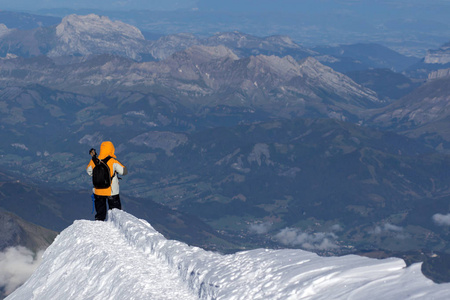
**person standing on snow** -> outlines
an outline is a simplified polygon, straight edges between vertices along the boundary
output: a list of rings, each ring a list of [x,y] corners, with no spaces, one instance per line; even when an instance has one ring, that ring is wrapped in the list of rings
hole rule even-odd
[[[119,180],[118,175],[127,175],[127,168],[116,159],[114,146],[112,142],[108,141],[104,141],[101,145],[100,150],[100,154],[97,156],[95,149],[91,149],[89,153],[92,157],[86,169],[89,176],[93,176],[95,207],[96,212],[95,219],[103,221],[106,219],[107,211],[107,206],[106,202],[108,202],[109,209],[118,208],[116,209],[121,209],[121,205],[119,193]],[[109,173],[105,180],[106,184],[99,185],[98,182],[99,171],[104,167],[105,173]],[[94,171],[95,167],[98,170]]]

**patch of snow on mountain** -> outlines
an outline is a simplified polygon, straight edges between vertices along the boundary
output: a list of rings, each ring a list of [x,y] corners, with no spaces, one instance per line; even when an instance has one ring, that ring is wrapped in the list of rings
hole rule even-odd
[[[259,249],[227,255],[211,252],[176,241],[166,239],[147,222],[122,211],[109,211],[108,222],[79,220],[62,232],[44,254],[42,264],[24,285],[9,296],[7,300],[28,299],[222,299],[401,299],[447,299],[450,292],[450,284],[436,284],[422,276],[419,263],[406,268],[403,260],[395,258],[379,260],[350,255],[341,257],[322,257],[310,252],[299,250],[277,250]]]

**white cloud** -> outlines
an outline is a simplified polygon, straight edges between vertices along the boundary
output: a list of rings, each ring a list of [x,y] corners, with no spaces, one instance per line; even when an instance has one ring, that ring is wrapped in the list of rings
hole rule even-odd
[[[381,227],[380,226],[376,226],[374,229],[369,231],[369,233],[374,234],[381,234],[383,231]]]
[[[331,227],[330,229],[334,232],[338,232],[343,230],[342,226],[340,224],[336,224],[332,226]]]
[[[387,231],[390,231],[399,232],[403,231],[403,228],[389,223],[387,223],[384,225],[384,229]]]
[[[24,247],[19,246],[17,247],[12,247],[6,248],[4,252],[0,253],[0,287],[4,287],[6,295],[11,293],[26,281],[41,263],[43,251],[38,252],[36,255],[30,250]]]
[[[29,150],[28,147],[27,147],[23,144],[18,143],[14,143],[10,145],[13,146],[13,147],[21,149],[27,151]]]
[[[440,226],[450,226],[450,213],[446,215],[440,214],[434,214],[432,218],[435,223]]]
[[[275,235],[276,240],[285,245],[299,246],[305,249],[312,250],[323,250],[336,248],[338,247],[335,243],[336,235],[332,233],[326,233],[322,232],[310,234],[306,233],[294,228],[285,228]]]
[[[269,222],[265,222],[263,223],[259,223],[251,224],[249,227],[250,231],[257,234],[266,234],[270,229],[272,225],[273,224]]]
[[[394,225],[389,223],[386,223],[382,226],[377,226],[372,230],[369,231],[369,233],[374,234],[380,234],[384,232],[402,232],[403,230],[403,228],[399,226]]]

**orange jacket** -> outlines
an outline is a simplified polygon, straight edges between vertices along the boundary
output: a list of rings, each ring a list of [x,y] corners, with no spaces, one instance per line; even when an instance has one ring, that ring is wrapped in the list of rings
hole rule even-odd
[[[102,189],[98,189],[94,188],[94,194],[101,196],[111,196],[119,194],[119,181],[117,175],[113,176],[116,173],[120,175],[126,175],[127,171],[126,167],[119,162],[116,158],[115,153],[114,155],[115,150],[114,146],[111,141],[106,141],[101,144],[100,150],[100,154],[98,155],[98,159],[103,159],[109,156],[111,157],[107,163],[108,167],[109,167],[112,179],[111,186],[108,188]],[[92,159],[91,159],[86,169],[87,173],[92,177],[93,169],[95,165]]]

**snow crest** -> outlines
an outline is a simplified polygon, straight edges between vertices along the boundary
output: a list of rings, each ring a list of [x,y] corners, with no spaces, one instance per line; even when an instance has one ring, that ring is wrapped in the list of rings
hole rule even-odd
[[[277,250],[259,249],[227,255],[211,252],[176,241],[166,239],[147,222],[122,211],[114,210],[109,212],[108,222],[99,222],[79,220],[62,232],[44,254],[42,264],[24,285],[9,296],[7,300],[26,299],[300,299],[446,299],[450,292],[450,284],[436,284],[422,276],[419,263],[406,268],[402,259],[391,259],[378,260],[355,256],[333,257],[320,257],[313,253],[300,250]]]

